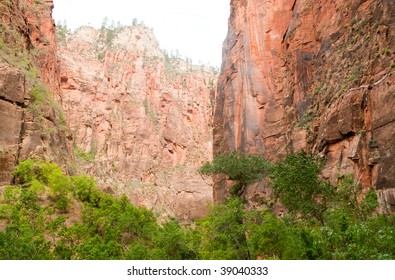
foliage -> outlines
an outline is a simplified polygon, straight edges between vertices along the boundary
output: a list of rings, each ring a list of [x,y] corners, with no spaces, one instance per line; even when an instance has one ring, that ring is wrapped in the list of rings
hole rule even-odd
[[[244,222],[243,223],[245,213],[242,202],[238,198],[234,198],[221,205],[217,205],[212,208],[210,214],[205,218],[201,220],[197,223],[197,228],[198,248],[199,256],[203,259],[224,259],[228,260],[235,259],[250,259],[246,236],[246,230]]]
[[[347,175],[327,198],[324,211],[320,209],[323,223],[317,223],[317,218],[309,212],[304,212],[298,209],[296,217],[293,213],[279,217],[266,208],[258,209],[251,207],[247,208],[240,198],[232,198],[224,203],[213,206],[206,217],[197,221],[193,227],[182,226],[175,220],[171,219],[160,225],[154,214],[146,209],[133,206],[126,196],[116,197],[101,192],[92,178],[85,175],[71,176],[65,175],[60,167],[48,161],[29,159],[20,163],[14,171],[15,180],[19,185],[5,187],[0,197],[0,221],[4,229],[0,230],[0,259],[141,259],[311,259],[395,259],[395,216],[378,215],[374,210],[377,206],[377,196],[372,188],[363,196],[360,189]],[[307,184],[307,189],[311,187],[308,178],[317,184],[321,183],[316,176],[316,162],[312,157],[302,154],[291,160],[286,159],[276,165],[288,166],[292,172],[299,171],[301,176],[308,181],[297,181],[301,189]],[[310,174],[293,169],[299,162],[305,162]],[[301,203],[312,204],[311,196],[305,195],[299,197]],[[271,176],[272,184],[282,184],[283,178]],[[268,173],[277,172],[277,167],[271,166]],[[63,197],[68,202],[63,206]],[[322,201],[315,201],[320,206]]]
[[[271,180],[271,185],[282,203],[287,207],[290,213],[282,217],[277,217],[267,209],[253,209],[247,210],[241,202],[236,203],[233,199],[222,205],[215,206],[206,218],[198,222],[195,231],[195,245],[198,249],[199,256],[203,258],[224,259],[258,258],[273,259],[391,259],[395,257],[395,229],[394,216],[386,216],[375,213],[375,209],[378,205],[376,192],[372,188],[363,196],[361,190],[354,182],[350,176],[344,176],[336,187],[320,180],[318,176],[321,170],[322,163],[312,156],[304,153],[294,155],[290,155],[284,160],[267,168],[268,176]],[[225,173],[228,162],[214,159],[213,163],[219,163],[223,169],[217,166],[215,170]],[[205,166],[207,174],[213,174],[214,164]],[[236,163],[231,165],[237,171],[239,167]],[[243,245],[235,248],[235,244]]]
[[[9,222],[4,232],[0,232],[0,259],[10,259],[14,260],[23,259],[52,259],[53,257],[50,251],[51,242],[45,238],[44,232],[48,218],[52,213],[50,209],[40,206],[37,194],[32,190],[8,186],[5,190],[0,206],[0,217]],[[48,232],[49,235],[57,230],[52,227]]]
[[[394,216],[389,217],[372,215],[365,221],[348,219],[354,215],[344,209],[338,208],[331,208],[326,211],[326,225],[316,224],[314,218],[296,219],[291,216],[277,217],[267,209],[259,210],[247,210],[241,202],[236,203],[233,198],[222,205],[215,206],[207,217],[197,223],[193,235],[199,258],[208,259],[325,259],[393,259],[395,255],[395,229]]]
[[[76,146],[74,148],[74,152],[77,157],[84,160],[88,162],[92,162],[95,158],[96,154],[94,150],[92,149],[91,151],[87,152],[84,151],[80,148]]]
[[[44,87],[40,85],[36,85],[29,93],[32,98],[32,102],[29,104],[29,108],[36,118],[43,118],[46,113],[46,106],[51,107],[56,113],[57,118],[55,119],[55,123],[61,130],[66,130],[66,123],[62,108],[53,98],[49,90]]]
[[[157,259],[158,257],[161,259],[177,260],[182,259],[197,259],[197,254],[193,248],[189,244],[189,237],[182,228],[177,221],[173,220],[168,220],[155,234],[153,240],[156,248],[161,248],[154,250],[154,255],[150,257],[153,259]]]
[[[294,227],[287,223],[285,219],[279,219],[267,209],[264,209],[260,211],[255,210],[250,212],[246,221],[246,225],[248,238],[249,247],[251,251],[252,259],[262,258],[269,259],[306,259],[306,253],[303,246],[303,240]]]
[[[132,205],[126,196],[117,198],[101,192],[97,187],[93,178],[83,175],[71,176],[64,175],[60,167],[53,163],[41,160],[29,159],[20,163],[14,171],[14,175],[19,185],[6,187],[0,201],[0,220],[5,220],[7,225],[4,232],[0,232],[0,256],[4,259],[154,259],[183,259],[195,258],[194,254],[188,246],[187,237],[179,224],[173,221],[169,221],[161,226],[157,222],[153,213],[143,208],[138,208]],[[73,205],[81,210],[76,213],[70,213],[66,211]],[[43,203],[47,198],[54,203]]]
[[[108,17],[104,18],[100,29],[100,37],[107,48],[111,48],[113,46],[113,42],[118,32],[124,28],[119,22],[116,26],[113,20],[109,26],[108,24]]]
[[[352,176],[348,175],[341,178],[337,186],[336,199],[337,205],[344,209],[350,214],[352,219],[357,220],[366,220],[374,211],[378,206],[377,195],[374,189],[370,188],[365,195],[364,199],[360,199],[361,190],[359,186],[354,182]]]
[[[321,163],[311,155],[307,155],[304,151],[299,154],[293,155],[288,155],[285,160],[279,163],[271,165],[269,175],[271,181],[270,185],[274,189],[275,193],[280,199],[281,203],[285,205],[290,212],[297,213],[304,215],[309,215],[315,218],[322,224],[324,223],[323,218],[323,214],[328,207],[328,203],[334,196],[334,189],[327,183],[319,180],[318,176],[321,169]]]
[[[268,165],[266,161],[260,156],[248,155],[241,153],[237,151],[234,151],[228,154],[221,154],[215,157],[213,161],[204,165],[199,169],[199,173],[206,175],[219,174],[223,174],[227,175],[228,179],[236,182],[233,188],[233,193],[234,195],[242,193],[242,192],[247,185],[256,181],[263,178],[265,170]]]
[[[60,167],[53,163],[39,160],[28,159],[28,160],[22,162],[18,165],[13,173],[17,181],[27,186],[31,186],[30,191],[40,191],[44,189],[44,186],[47,186],[52,197],[55,203],[56,208],[65,212],[70,204],[68,194],[70,187],[70,178],[64,174]]]
[[[76,176],[72,176],[71,178],[72,184],[72,191],[75,198],[82,202],[85,202],[90,204],[94,206],[98,206],[100,201],[101,194],[99,190],[96,186],[96,184],[93,178],[85,175],[80,175]]]

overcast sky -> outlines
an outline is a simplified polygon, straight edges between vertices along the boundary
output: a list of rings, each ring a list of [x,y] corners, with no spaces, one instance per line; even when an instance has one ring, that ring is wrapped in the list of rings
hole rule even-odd
[[[55,6],[53,15],[56,22],[67,20],[67,26],[73,30],[82,25],[88,25],[99,27],[106,16],[109,20],[110,24],[112,19],[115,23],[119,22],[124,25],[131,25],[134,18],[153,29],[162,49],[174,50],[178,49],[181,55],[192,58],[194,63],[202,62],[209,63],[214,66],[220,66],[222,54],[222,44],[226,36],[227,30],[227,25],[230,7],[229,6],[230,0],[53,0]]]

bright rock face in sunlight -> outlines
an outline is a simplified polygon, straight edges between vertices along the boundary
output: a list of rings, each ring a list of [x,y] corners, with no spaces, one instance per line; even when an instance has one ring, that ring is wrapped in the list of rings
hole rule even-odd
[[[374,185],[378,192],[382,212],[395,211],[395,171],[393,163],[395,159],[395,123],[394,119],[395,91],[394,57],[395,31],[393,20],[395,13],[392,1],[277,1],[233,0],[231,4],[231,13],[228,36],[224,44],[224,59],[215,102],[214,121],[214,154],[236,149],[255,154],[263,154],[267,159],[276,161],[288,154],[304,149],[310,150],[326,159],[323,177],[333,182],[344,174],[353,173],[356,180],[364,189]],[[270,191],[259,185],[253,185],[246,194],[248,199],[259,201],[260,196]],[[227,195],[224,186],[226,182],[217,182],[214,191],[214,199],[221,202]]]
[[[134,203],[154,210],[164,216],[175,216],[181,219],[193,219],[203,216],[206,212],[206,207],[212,200],[212,191],[211,182],[203,180],[196,170],[205,162],[210,160],[212,152],[211,102],[217,77],[212,68],[191,65],[185,61],[163,53],[160,49],[152,31],[144,25],[139,24],[133,27],[95,30],[89,27],[82,27],[72,35],[65,35],[59,43],[59,56],[61,60],[61,72],[62,104],[75,140],[77,157],[88,173],[94,175],[100,185],[110,192],[119,194],[126,193]]]

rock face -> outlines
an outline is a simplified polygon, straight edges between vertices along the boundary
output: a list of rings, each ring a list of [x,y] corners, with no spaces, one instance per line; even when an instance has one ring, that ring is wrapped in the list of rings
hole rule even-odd
[[[12,171],[18,162],[32,156],[38,156],[55,161],[60,164],[65,165],[72,153],[70,142],[67,138],[66,128],[60,108],[54,99],[59,93],[59,66],[56,55],[57,50],[54,29],[54,24],[51,16],[53,5],[52,1],[43,1],[39,4],[34,1],[1,1],[0,6],[0,186],[11,183],[12,179]]]
[[[65,32],[60,36],[59,53],[61,60],[61,75],[62,103],[70,129],[75,139],[75,151],[82,169],[95,176],[101,186],[110,192],[128,195],[134,203],[154,210],[166,216],[176,216],[181,219],[189,220],[203,216],[206,212],[206,205],[212,201],[211,181],[203,180],[196,170],[212,157],[211,99],[214,94],[214,87],[216,76],[212,69],[193,65],[175,57],[172,58],[162,52],[151,30],[143,25],[137,25],[132,27],[104,28],[98,30],[88,27],[82,27],[73,34]]]
[[[328,159],[322,175],[333,183],[344,174],[353,173],[356,181],[364,189],[374,186],[379,194],[382,212],[395,212],[395,109],[395,48],[395,11],[392,1],[378,0],[326,0],[318,1],[302,0],[282,1],[232,0],[228,35],[224,45],[222,69],[215,98],[214,121],[214,154],[237,149],[254,154],[261,154],[270,160],[277,161],[287,154],[303,150],[310,150]],[[214,199],[220,201],[227,197],[226,182],[218,181],[214,189]],[[259,198],[265,191],[264,186],[254,186],[245,195]]]

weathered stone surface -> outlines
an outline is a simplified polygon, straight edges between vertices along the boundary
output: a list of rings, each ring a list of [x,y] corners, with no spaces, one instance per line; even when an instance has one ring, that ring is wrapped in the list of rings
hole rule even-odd
[[[1,1],[0,6],[0,33],[1,37],[0,58],[0,174],[0,186],[11,183],[12,179],[12,172],[17,163],[31,156],[38,156],[55,161],[64,167],[70,158],[72,153],[70,149],[70,139],[66,138],[67,132],[59,109],[51,98],[52,93],[54,97],[58,96],[60,77],[58,71],[59,64],[56,53],[57,49],[52,12],[53,5],[52,0],[43,1],[23,0]],[[42,89],[47,88],[53,91],[37,103],[30,94],[31,90],[36,87]]]
[[[22,126],[23,113],[22,109],[17,106],[7,102],[0,100],[0,117],[2,121],[0,123],[0,145],[4,147],[9,145],[14,146],[18,144]]]
[[[197,172],[197,168],[212,158],[211,97],[216,76],[210,68],[191,65],[178,58],[171,58],[163,54],[151,30],[143,25],[131,26],[114,31],[115,35],[110,45],[105,43],[105,35],[98,30],[82,26],[75,34],[71,35],[60,45],[59,52],[62,64],[62,93],[63,107],[65,111],[78,148],[92,156],[92,161],[83,163],[85,170],[96,177],[103,188],[110,187],[118,194],[126,193],[136,205],[141,205],[154,210],[165,216],[174,216],[188,220],[203,216],[207,210],[206,205],[212,201],[212,191],[211,182],[203,180]]]
[[[24,99],[24,77],[22,73],[17,69],[13,67],[6,63],[0,61],[0,98],[7,101],[12,102],[19,103],[23,103]]]
[[[24,102],[24,76],[19,70],[4,62],[0,62],[0,186],[2,185],[9,184],[12,180],[12,171],[14,170],[17,160],[23,121],[23,109],[18,105]]]
[[[393,213],[395,210],[395,192],[393,187],[392,189],[380,190],[378,190],[378,198],[381,205],[380,209],[381,209],[383,213]]]
[[[374,186],[378,189],[393,189],[395,182],[395,175],[393,170],[394,154],[394,88],[394,58],[395,30],[393,22],[395,11],[390,2],[365,0],[279,1],[232,0],[228,36],[224,43],[222,70],[215,99],[214,122],[214,154],[237,149],[250,153],[263,154],[267,159],[275,161],[301,149],[310,150],[328,159],[322,175],[335,183],[338,175],[353,173],[357,182],[364,188]],[[226,187],[218,181],[214,188],[214,198],[220,201],[226,197]]]
[[[377,167],[373,175],[373,181],[377,189],[395,189],[395,113],[394,115],[395,109],[395,75],[393,75],[386,79],[371,92],[371,108],[372,116],[371,125],[372,127],[371,138],[368,144],[370,153],[369,156],[370,163],[374,167],[377,163]]]
[[[14,168],[16,163],[18,150],[18,146],[20,139],[21,131],[22,127],[23,113],[22,109],[17,106],[5,101],[0,100],[0,164],[0,185],[9,184],[12,179],[12,172]]]
[[[54,5],[52,0],[39,1],[31,0],[14,0],[0,3],[0,14],[2,22],[5,27],[2,31],[6,43],[11,44],[8,46],[16,50],[31,53],[30,57],[34,62],[40,72],[41,80],[55,95],[59,89],[59,63],[57,57],[57,47],[55,32],[55,25],[52,16],[52,10]],[[23,42],[14,41],[18,32]],[[23,60],[22,64],[27,62]],[[13,46],[12,44],[18,44]]]

